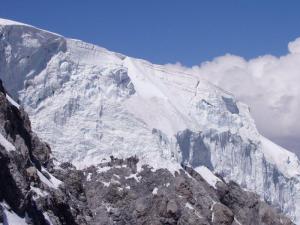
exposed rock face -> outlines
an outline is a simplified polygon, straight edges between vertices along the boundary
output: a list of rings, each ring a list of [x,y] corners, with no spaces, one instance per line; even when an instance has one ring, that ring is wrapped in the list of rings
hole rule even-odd
[[[64,184],[48,173],[44,167],[51,167],[50,156],[50,147],[39,139],[31,130],[30,122],[27,115],[22,108],[19,109],[8,101],[6,95],[4,88],[0,84],[0,133],[1,137],[0,146],[0,222],[6,225],[28,224],[41,225],[47,225],[51,224],[56,225],[68,224],[73,225],[79,225],[88,224],[87,219],[90,213],[85,204],[80,202],[85,199],[77,199],[69,189]]]
[[[259,200],[259,196],[253,193],[243,191],[235,182],[231,182],[226,186],[226,191],[222,190],[223,194],[220,194],[220,201],[231,209],[234,214],[237,213],[239,214],[239,220],[241,224],[290,224],[289,220],[284,217],[277,217],[275,210],[270,210],[270,206],[263,202]]]
[[[290,220],[279,214],[267,204],[260,201],[258,196],[252,193],[244,191],[235,183],[218,182],[216,189],[211,186],[192,168],[186,167],[174,174],[165,169],[159,169],[155,171],[147,166],[143,166],[142,171],[137,171],[136,164],[138,160],[135,158],[129,158],[125,160],[116,159],[112,157],[110,162],[106,162],[83,170],[85,175],[84,188],[86,195],[88,204],[94,215],[92,224],[102,225],[116,224],[120,225],[149,224],[153,225],[166,224],[173,225],[200,224],[207,225],[211,224],[218,225],[222,224],[226,225],[241,224],[246,225],[289,224],[293,224]]]

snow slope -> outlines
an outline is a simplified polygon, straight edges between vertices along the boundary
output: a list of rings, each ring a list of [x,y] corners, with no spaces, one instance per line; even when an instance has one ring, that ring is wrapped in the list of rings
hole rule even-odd
[[[195,170],[197,172],[206,180],[208,184],[215,188],[216,188],[217,181],[218,182],[222,182],[221,179],[214,175],[208,168],[204,166],[199,166],[201,167],[196,167]]]
[[[180,163],[187,164],[195,168],[203,166],[223,176],[226,181],[234,180],[243,187],[256,192],[264,199],[277,207],[296,221],[300,221],[300,170],[299,161],[294,154],[277,146],[259,134],[247,106],[235,99],[233,95],[215,86],[203,79],[180,71],[170,71],[166,67],[152,64],[143,60],[131,58],[82,41],[67,38],[29,26],[0,20],[0,76],[13,98],[18,98],[30,115],[33,129],[52,146],[53,153],[60,161],[70,161],[80,168],[96,164],[112,155],[121,158],[137,155],[141,165],[148,162],[154,169],[164,167],[173,171],[180,168]]]
[[[9,206],[4,202],[2,204],[0,201],[0,204],[3,208],[3,225],[29,225],[26,222],[25,218],[22,218],[20,217],[11,210]]]
[[[0,133],[0,145],[4,147],[7,151],[15,151],[15,147]]]

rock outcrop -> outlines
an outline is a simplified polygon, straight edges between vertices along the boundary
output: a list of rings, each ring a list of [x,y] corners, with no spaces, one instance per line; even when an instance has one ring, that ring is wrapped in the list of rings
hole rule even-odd
[[[45,168],[47,167],[51,168],[53,165],[50,159],[50,155],[51,151],[49,145],[40,140],[31,130],[30,122],[27,115],[21,107],[19,108],[10,102],[7,94],[1,84],[0,86],[0,182],[0,222],[10,225],[26,224],[43,225],[61,225],[65,224],[76,225],[80,225],[89,224],[88,221],[91,215],[85,203],[85,199],[80,199],[70,191],[68,187],[49,173]]]
[[[92,225],[108,225],[112,224],[125,225],[137,225],[141,224],[150,225],[188,225],[204,224],[207,225],[253,225],[282,224],[289,225],[294,224],[284,216],[279,214],[267,204],[261,201],[257,195],[243,190],[234,181],[227,184],[223,181],[218,181],[215,188],[208,184],[204,178],[192,168],[183,166],[181,170],[172,174],[166,169],[159,169],[157,170],[145,165],[139,172],[136,166],[138,159],[134,158],[129,158],[125,160],[117,159],[112,157],[110,162],[107,162],[88,168],[83,171],[86,180],[83,182],[88,204],[94,216]]]

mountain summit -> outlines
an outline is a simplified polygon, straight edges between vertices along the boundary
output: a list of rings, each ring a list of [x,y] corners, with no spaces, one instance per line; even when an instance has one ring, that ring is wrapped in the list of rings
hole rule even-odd
[[[249,111],[249,107],[235,98],[232,94],[227,92],[196,75],[187,74],[183,71],[173,71],[161,65],[155,65],[143,60],[131,58],[79,40],[70,39],[28,25],[1,19],[0,24],[0,76],[9,92],[25,109],[31,118],[33,130],[52,146],[52,154],[61,162],[71,162],[79,169],[86,169],[108,161],[111,156],[119,159],[138,158],[137,171],[143,171],[143,165],[150,165],[152,172],[165,168],[175,175],[182,167],[188,167],[198,172],[213,188],[218,178],[212,174],[216,174],[227,182],[234,181],[243,188],[256,193],[264,200],[295,221],[300,223],[300,166],[298,158],[292,153],[278,146],[259,134]]]

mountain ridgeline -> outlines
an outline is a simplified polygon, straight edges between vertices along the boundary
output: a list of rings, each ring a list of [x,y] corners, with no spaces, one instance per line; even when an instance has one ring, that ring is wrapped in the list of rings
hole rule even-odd
[[[187,74],[183,71],[173,71],[164,66],[155,65],[143,60],[131,58],[82,41],[71,39],[21,23],[0,19],[0,77],[11,97],[3,95],[3,101],[14,106],[17,114],[27,110],[35,135],[30,129],[28,117],[23,122],[15,119],[13,127],[20,127],[19,122],[27,125],[27,134],[22,127],[18,138],[7,133],[4,117],[2,136],[6,144],[15,146],[15,151],[6,150],[9,160],[14,161],[25,182],[19,192],[23,194],[18,201],[23,202],[28,190],[35,189],[39,194],[38,199],[43,199],[38,208],[41,217],[50,224],[255,224],[292,224],[286,216],[296,223],[300,221],[300,163],[296,156],[260,135],[250,114],[248,106],[238,100],[231,94],[196,75]],[[30,220],[37,224],[33,211],[27,205],[20,207],[5,198],[6,194],[1,194],[4,215],[22,219],[28,224]],[[27,152],[17,147],[21,142],[27,148],[29,162],[20,166],[15,155]],[[36,181],[27,183],[27,169],[37,175]],[[55,210],[56,204],[62,204],[62,210]],[[50,144],[39,141],[37,135]],[[48,197],[54,205],[43,205],[49,202]]]

